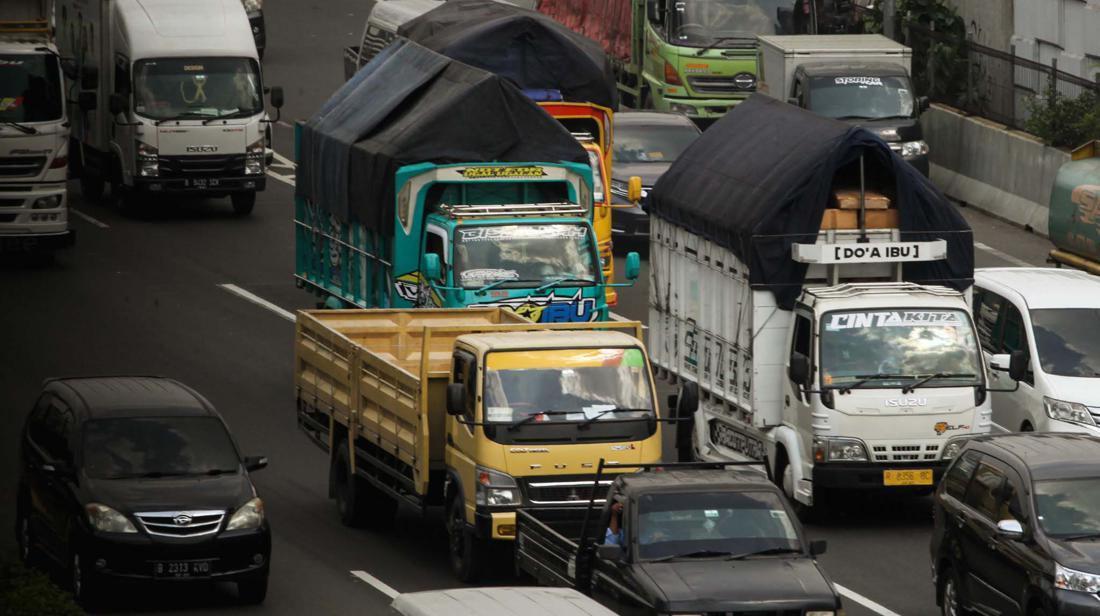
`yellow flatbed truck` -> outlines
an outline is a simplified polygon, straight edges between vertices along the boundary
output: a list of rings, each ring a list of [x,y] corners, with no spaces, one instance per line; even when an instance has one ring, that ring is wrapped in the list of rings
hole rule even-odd
[[[586,507],[593,489],[604,492],[612,479],[593,486],[600,458],[627,464],[657,462],[662,457],[657,398],[639,322],[535,323],[502,308],[454,309],[300,311],[296,319],[295,368],[298,426],[331,457],[330,490],[344,524],[381,527],[392,521],[398,503],[404,501],[423,512],[430,506],[444,506],[452,567],[461,581],[475,581],[493,544],[514,541],[516,509],[539,509],[544,516],[576,517],[578,508]]]

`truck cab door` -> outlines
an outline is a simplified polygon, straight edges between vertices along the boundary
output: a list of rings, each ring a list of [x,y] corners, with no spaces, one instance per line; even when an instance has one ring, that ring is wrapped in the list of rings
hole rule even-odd
[[[783,416],[788,423],[798,426],[800,431],[809,429],[811,402],[811,395],[807,392],[814,388],[816,368],[813,349],[813,321],[811,313],[806,308],[796,308],[792,322],[792,326],[789,338],[790,342],[787,357],[785,373],[782,378],[784,383]],[[799,356],[809,359],[810,383],[797,383],[792,379],[791,368]]]
[[[468,425],[477,420],[476,408],[479,404],[479,389],[477,385],[477,359],[475,355],[463,349],[456,349],[453,356],[452,373],[452,383],[465,385],[466,410],[461,417],[448,417],[446,435],[445,458],[449,473],[459,482],[460,495],[466,501],[467,522],[474,523],[473,509],[475,505],[476,457],[476,442],[478,426]]]
[[[420,290],[420,296],[417,303],[418,307],[440,307],[448,303],[444,298],[451,293],[450,291],[433,289],[430,283],[443,287],[449,286],[451,263],[448,236],[447,232],[442,227],[429,223],[426,228],[422,254],[437,254],[441,265],[440,276],[437,280],[431,281],[424,280]],[[422,271],[421,276],[426,276]]]

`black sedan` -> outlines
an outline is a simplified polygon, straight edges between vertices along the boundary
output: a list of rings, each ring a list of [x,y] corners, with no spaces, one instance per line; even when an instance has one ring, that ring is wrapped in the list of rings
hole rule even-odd
[[[22,435],[21,472],[16,502],[16,534],[23,559],[29,563],[58,566],[66,572],[74,595],[84,606],[106,597],[107,586],[123,582],[163,581],[168,582],[235,581],[243,603],[261,603],[266,595],[271,547],[270,528],[248,472],[266,467],[266,458],[243,458],[220,416],[203,396],[174,380],[150,377],[58,378],[47,382],[27,421]]]
[[[614,142],[611,186],[613,203],[627,206],[628,179],[636,175],[642,179],[642,204],[657,180],[686,148],[701,134],[699,128],[689,119],[681,114],[644,111],[624,111],[614,115]],[[632,239],[647,240],[649,233],[648,215],[642,207],[637,206],[618,209],[613,213],[612,226],[616,238],[627,240]]]

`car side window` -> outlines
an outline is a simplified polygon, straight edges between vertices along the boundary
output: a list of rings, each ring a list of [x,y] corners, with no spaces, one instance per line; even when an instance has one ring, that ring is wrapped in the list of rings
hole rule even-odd
[[[1016,520],[1022,524],[1026,524],[1028,516],[1023,506],[1021,483],[1011,472],[1007,477],[1003,485],[1000,496],[998,506],[998,514],[995,521],[1008,520]]]
[[[975,451],[968,451],[955,462],[948,471],[944,479],[944,489],[947,494],[961,501],[964,499],[971,477],[980,457],[979,453]]]
[[[998,469],[986,463],[980,463],[967,489],[964,502],[984,517],[995,522],[999,511],[999,504],[998,499],[1001,494],[1001,487],[1005,480],[1005,475]]]
[[[993,292],[975,287],[974,296],[974,316],[981,346],[989,354],[999,353],[999,343],[997,327],[1002,307],[1006,300]]]

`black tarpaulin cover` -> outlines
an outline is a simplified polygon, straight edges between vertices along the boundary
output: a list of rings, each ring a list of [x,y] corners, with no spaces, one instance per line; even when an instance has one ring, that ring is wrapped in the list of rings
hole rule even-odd
[[[819,116],[766,96],[753,95],[704,132],[658,181],[647,201],[647,211],[733,251],[749,268],[751,285],[772,290],[781,308],[794,308],[808,266],[791,260],[791,245],[814,242],[830,199],[838,169],[847,173],[863,153],[866,167],[896,204],[903,241],[947,240],[947,260],[908,263],[903,267],[906,281],[945,285],[962,291],[971,285],[973,276],[973,240],[968,223],[934,185],[895,153],[876,135],[864,129]]]
[[[546,15],[494,0],[455,0],[446,3],[402,25],[397,33],[439,53],[508,78],[523,89],[555,89],[560,91],[566,101],[595,103],[612,109],[618,109],[618,92],[610,60],[598,43],[572,31]]]
[[[302,126],[295,195],[313,201],[345,223],[354,218],[372,230],[390,231],[394,224],[395,173],[400,166],[424,162],[442,164],[472,162],[588,162],[587,154],[566,129],[506,80],[494,74],[457,62],[411,42],[400,40],[385,49],[346,83]]]

